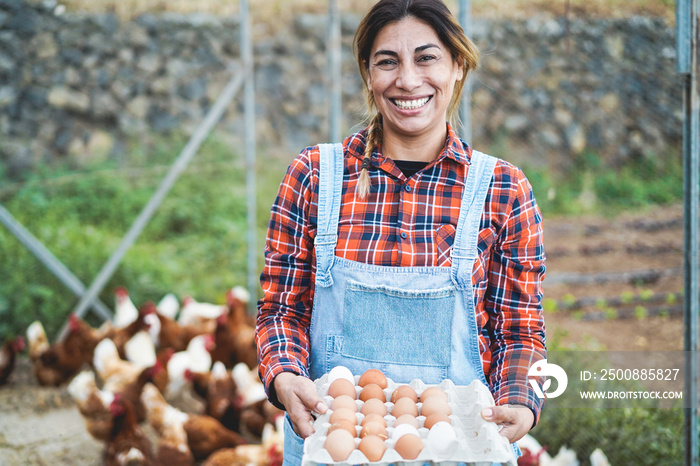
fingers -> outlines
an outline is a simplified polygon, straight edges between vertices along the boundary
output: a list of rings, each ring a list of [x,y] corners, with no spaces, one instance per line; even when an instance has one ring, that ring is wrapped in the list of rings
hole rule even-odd
[[[486,408],[481,411],[482,418],[502,426],[502,429],[498,432],[505,437],[512,443],[520,439],[529,432],[534,422],[534,414],[528,407],[520,405],[505,405],[503,406],[497,406]]]
[[[315,385],[311,380],[305,377],[290,373],[282,373],[275,378],[274,383],[278,398],[285,407],[288,413],[297,434],[303,438],[313,435],[314,431],[312,424],[313,420],[311,413],[312,411],[320,414],[326,413],[327,407],[317,394]]]

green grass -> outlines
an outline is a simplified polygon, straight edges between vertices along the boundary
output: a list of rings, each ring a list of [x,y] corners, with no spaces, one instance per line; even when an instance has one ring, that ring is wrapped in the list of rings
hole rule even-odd
[[[568,216],[589,213],[601,213],[608,216],[613,216],[627,210],[637,210],[658,205],[668,205],[682,201],[683,195],[683,165],[681,155],[672,153],[655,156],[643,156],[633,159],[623,167],[613,168],[605,166],[596,154],[586,153],[573,163],[570,171],[562,173],[554,173],[544,168],[522,166],[531,184],[540,208],[545,215]]]
[[[172,292],[178,296],[191,295],[200,301],[223,302],[225,291],[234,285],[247,285],[247,225],[245,172],[241,156],[216,137],[210,137],[177,182],[101,293],[101,300],[111,309],[114,302],[112,291],[117,286],[127,286],[137,306],[147,300],[158,301],[165,293]],[[185,142],[184,138],[175,137],[140,146],[140,150],[131,152],[129,162],[118,167],[113,162],[79,173],[64,167],[45,167],[32,175],[30,179],[0,200],[13,216],[51,251],[87,286],[101,269],[152,195]],[[25,248],[3,226],[0,230],[0,254],[4,264],[0,271],[0,342],[8,335],[23,333],[31,321],[41,319],[50,335],[56,333],[78,300]],[[259,269],[262,269],[262,251],[270,207],[286,167],[274,166],[258,171],[257,248],[259,252]]]

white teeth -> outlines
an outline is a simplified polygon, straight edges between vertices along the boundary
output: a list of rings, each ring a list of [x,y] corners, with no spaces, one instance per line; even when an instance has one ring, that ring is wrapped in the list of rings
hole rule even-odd
[[[396,105],[398,107],[402,109],[414,109],[419,108],[425,105],[430,99],[430,97],[426,97],[421,99],[415,100],[400,100],[394,99],[393,101]]]

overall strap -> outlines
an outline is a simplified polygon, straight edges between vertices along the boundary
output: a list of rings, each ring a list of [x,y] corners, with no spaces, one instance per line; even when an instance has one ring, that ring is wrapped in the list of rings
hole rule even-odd
[[[333,281],[330,273],[333,263],[338,236],[337,235],[344,166],[344,151],[341,143],[334,144],[320,144],[319,193],[318,201],[317,234],[315,239],[316,265],[316,284],[323,287],[328,287],[332,285]]]
[[[489,155],[473,150],[472,155],[461,203],[460,213],[451,254],[452,262],[451,273],[453,281],[458,288],[465,289],[472,286],[471,279],[473,265],[478,253],[477,249],[480,224],[486,198],[490,185],[497,159]]]

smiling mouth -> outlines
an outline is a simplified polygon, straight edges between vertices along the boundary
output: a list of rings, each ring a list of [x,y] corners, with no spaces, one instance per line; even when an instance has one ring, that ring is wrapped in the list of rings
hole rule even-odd
[[[424,98],[412,100],[408,100],[390,99],[398,108],[405,110],[410,110],[417,109],[426,105],[433,96],[429,96]]]

